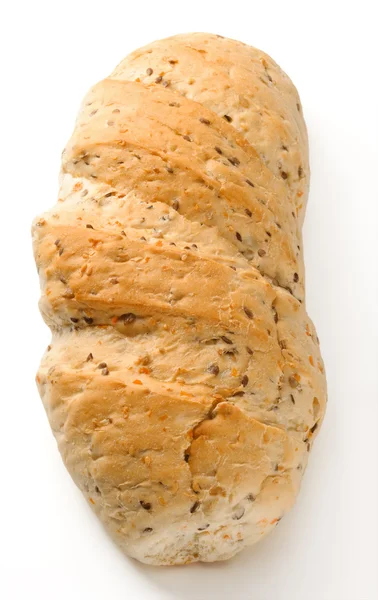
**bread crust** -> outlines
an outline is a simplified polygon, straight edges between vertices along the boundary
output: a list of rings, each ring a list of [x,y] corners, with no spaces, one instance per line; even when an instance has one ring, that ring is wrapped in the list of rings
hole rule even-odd
[[[305,308],[301,230],[309,186],[307,135],[298,93],[290,80],[269,56],[242,43],[209,34],[186,34],[158,41],[127,56],[109,77],[92,88],[84,100],[72,136],[63,153],[58,203],[33,223],[34,252],[41,282],[41,312],[53,335],[36,376],[40,393],[64,462],[74,480],[118,544],[129,555],[147,563],[164,565],[227,559],[270,532],[295,501],[310,449],[322,423],[326,401],[326,382],[317,335]]]

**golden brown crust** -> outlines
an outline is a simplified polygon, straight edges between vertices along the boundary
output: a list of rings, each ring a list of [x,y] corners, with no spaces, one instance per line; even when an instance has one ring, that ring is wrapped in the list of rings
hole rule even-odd
[[[305,311],[301,228],[308,188],[307,136],[296,89],[269,56],[235,41],[203,33],[165,39],[130,54],[109,77],[92,89],[84,101],[72,137],[63,154],[60,195],[56,206],[36,221],[33,230],[35,254],[42,286],[41,311],[54,336],[37,375],[41,395],[68,470],[124,551],[147,563],[168,564],[225,559],[270,531],[294,502],[311,444],[323,417],[326,399],[324,370],[315,330]]]

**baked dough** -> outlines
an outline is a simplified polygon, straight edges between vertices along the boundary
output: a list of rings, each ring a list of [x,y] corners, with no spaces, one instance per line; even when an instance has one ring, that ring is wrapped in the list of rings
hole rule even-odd
[[[67,470],[124,552],[146,563],[165,565],[226,559],[266,536],[293,505],[307,461],[308,455],[324,415],[326,395],[324,368],[315,329],[305,310],[301,230],[309,183],[307,136],[299,96],[291,81],[270,57],[253,47],[215,35],[196,33],[163,39],[130,54],[110,76],[91,89],[83,102],[72,137],[64,150],[58,203],[33,224],[34,251],[42,288],[41,312],[53,335],[36,376],[40,393]]]

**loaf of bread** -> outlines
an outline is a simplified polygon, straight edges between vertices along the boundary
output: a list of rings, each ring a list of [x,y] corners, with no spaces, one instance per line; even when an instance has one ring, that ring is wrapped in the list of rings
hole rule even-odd
[[[42,288],[40,309],[53,337],[42,360],[36,381],[66,468],[98,516],[125,553],[146,563],[166,565],[227,559],[273,530],[296,498],[312,444],[322,422],[326,401],[326,383],[317,335],[305,308],[301,228],[307,199],[309,176],[307,136],[298,93],[290,80],[269,56],[244,44],[215,35],[198,33],[171,37],[137,50],[124,59],[110,76],[91,89],[81,107],[73,134],[63,154],[58,203],[33,224],[34,250]]]

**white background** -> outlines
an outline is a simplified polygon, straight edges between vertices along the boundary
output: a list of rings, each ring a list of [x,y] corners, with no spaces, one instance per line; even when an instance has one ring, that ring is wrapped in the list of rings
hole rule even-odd
[[[377,187],[378,153],[377,35],[372,1],[344,2],[320,0],[239,2],[149,1],[56,2],[4,2],[0,19],[1,69],[0,181],[1,203],[1,380],[0,444],[1,448],[0,537],[3,554],[1,559],[0,596],[5,600],[96,600],[101,598],[136,600],[372,600],[377,598],[377,473],[378,335],[377,324],[378,196]],[[235,38],[265,50],[287,71],[299,89],[309,130],[312,174],[310,201],[304,230],[308,310],[316,324],[327,369],[329,389],[328,413],[314,449],[297,504],[271,537],[227,563],[167,568],[149,568],[123,557],[107,537],[63,468],[33,381],[41,353],[49,341],[49,333],[37,312],[38,282],[32,258],[29,229],[32,217],[55,202],[60,153],[72,130],[76,110],[88,86],[107,75],[125,54],[141,45],[177,32],[210,31]]]

